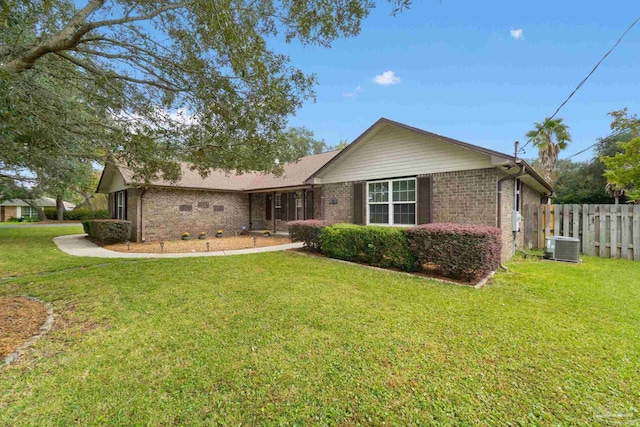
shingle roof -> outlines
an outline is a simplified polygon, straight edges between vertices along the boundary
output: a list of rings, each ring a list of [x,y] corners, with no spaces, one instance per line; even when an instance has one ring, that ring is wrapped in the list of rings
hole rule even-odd
[[[340,152],[338,150],[304,157],[295,162],[285,164],[283,173],[280,177],[273,174],[257,172],[251,172],[240,174],[218,170],[213,170],[206,178],[202,178],[198,170],[191,170],[191,163],[180,162],[182,173],[181,178],[176,182],[159,179],[152,181],[148,185],[165,187],[231,191],[247,191],[286,187],[303,186],[306,180],[317,170]],[[127,166],[117,165],[127,185],[142,184],[133,180],[133,172]]]
[[[36,205],[40,207],[56,207],[56,200],[52,198],[46,197],[41,197],[36,200]],[[26,202],[20,199],[10,199],[12,200],[7,200],[1,203],[0,206],[30,206]],[[63,201],[66,210],[73,209],[76,205],[70,202]]]

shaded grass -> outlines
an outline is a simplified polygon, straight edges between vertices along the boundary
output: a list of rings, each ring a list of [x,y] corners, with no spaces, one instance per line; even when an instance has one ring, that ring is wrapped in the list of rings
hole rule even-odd
[[[40,273],[101,264],[115,261],[112,259],[107,261],[97,258],[87,258],[71,256],[59,250],[52,241],[53,237],[62,235],[83,233],[83,229],[81,225],[77,227],[36,227],[14,228],[0,228],[0,279],[8,277]]]
[[[534,261],[512,261],[509,273],[497,275],[492,285],[480,291],[288,253],[268,253],[248,256],[163,260],[87,270],[0,283],[0,294],[25,293],[54,303],[61,322],[20,364],[0,374],[0,425],[126,424],[179,425],[238,424],[399,424],[484,425],[509,424],[562,425],[628,423],[638,420],[640,396],[640,280],[638,263],[590,258],[580,265]]]

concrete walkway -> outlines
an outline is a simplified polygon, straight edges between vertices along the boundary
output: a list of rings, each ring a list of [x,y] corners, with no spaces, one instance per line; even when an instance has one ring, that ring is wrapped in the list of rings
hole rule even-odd
[[[178,253],[168,253],[164,254],[150,253],[137,253],[119,252],[108,250],[97,245],[86,239],[84,234],[79,234],[75,235],[66,235],[53,238],[53,240],[60,250],[66,253],[74,256],[108,258],[178,258],[193,257],[222,256],[239,255],[279,251],[303,247],[301,242],[275,246],[234,250],[210,252]]]

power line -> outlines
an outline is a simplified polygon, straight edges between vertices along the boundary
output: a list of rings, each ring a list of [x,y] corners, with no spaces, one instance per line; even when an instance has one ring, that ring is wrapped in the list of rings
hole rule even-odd
[[[581,154],[589,150],[600,143],[608,141],[626,133],[630,131],[630,128],[627,128],[601,139],[582,150],[567,157],[563,160],[568,160]]]
[[[589,73],[577,86],[569,95],[560,105],[551,116],[546,119],[543,123],[542,127],[538,129],[535,135],[531,138],[525,144],[521,149],[522,151],[530,143],[532,139],[536,137],[542,129],[546,126],[549,121],[553,119],[558,112],[563,108],[574,95],[594,73],[600,65],[615,49],[621,42],[626,35],[640,20],[640,16],[632,22],[617,40],[615,43],[606,53],[596,64]]]

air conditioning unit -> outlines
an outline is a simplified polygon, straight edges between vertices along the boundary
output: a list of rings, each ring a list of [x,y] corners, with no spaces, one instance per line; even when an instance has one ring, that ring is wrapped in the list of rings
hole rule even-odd
[[[580,239],[578,238],[555,236],[546,238],[545,251],[544,258],[553,260],[573,262],[577,263],[580,262],[579,254],[580,246]]]

